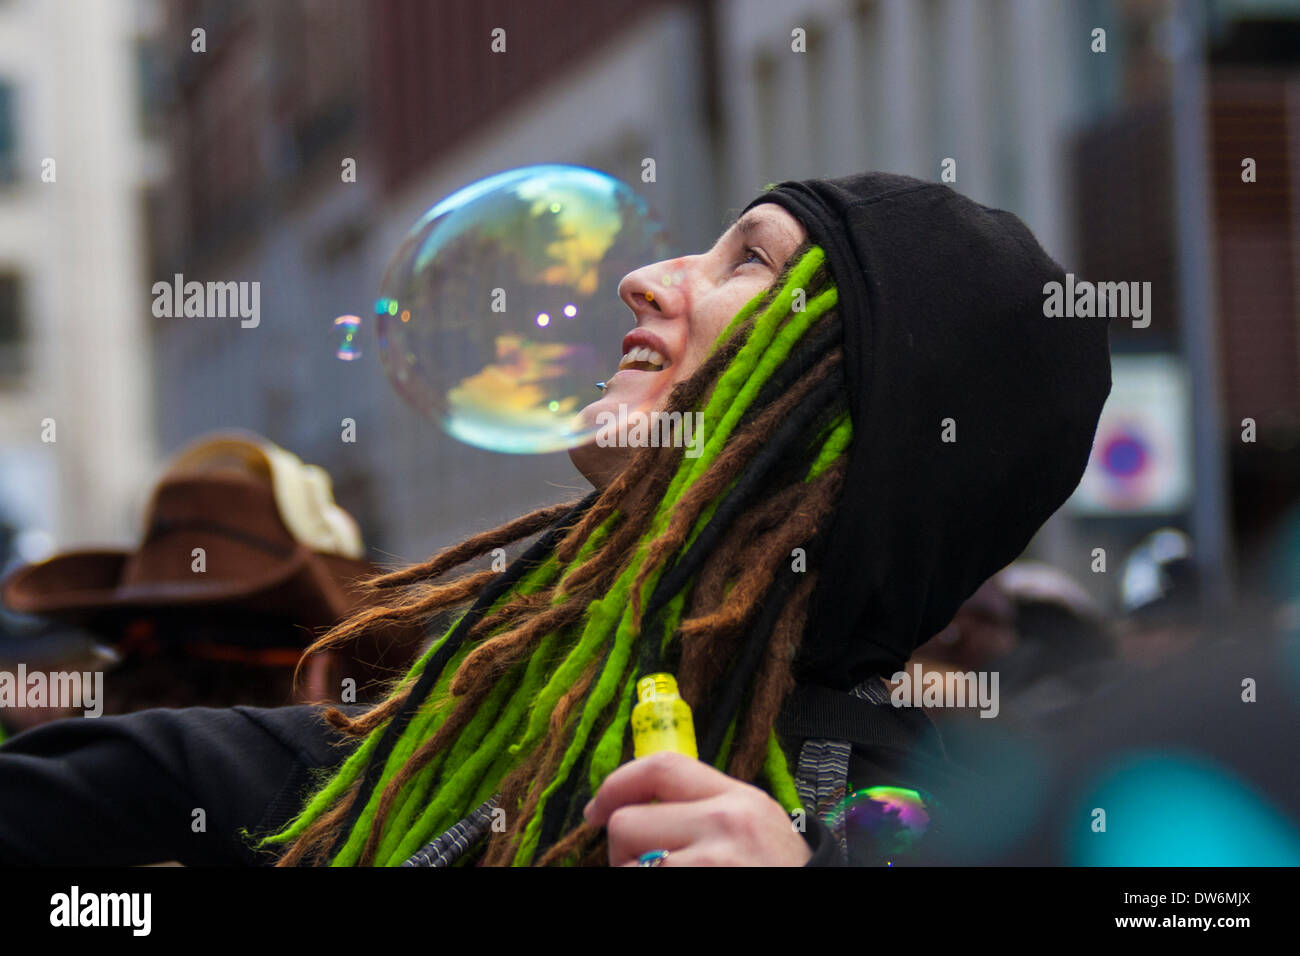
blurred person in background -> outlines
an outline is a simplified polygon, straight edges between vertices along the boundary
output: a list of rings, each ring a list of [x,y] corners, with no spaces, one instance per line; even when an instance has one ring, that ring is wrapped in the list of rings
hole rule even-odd
[[[1015,609],[1013,601],[996,575],[981,585],[975,593],[961,605],[953,619],[944,629],[918,648],[908,664],[920,663],[924,671],[979,671],[1015,649],[1018,638],[1015,629]]]
[[[1145,537],[1124,562],[1120,595],[1126,613],[1114,629],[1116,654],[1080,660],[1070,672],[1080,693],[1066,694],[1037,720],[982,734],[945,732],[946,744],[980,772],[980,785],[962,792],[958,783],[946,846],[922,848],[915,861],[948,865],[1197,866],[1300,866],[1300,777],[1295,768],[1295,740],[1300,731],[1300,631],[1289,630],[1275,607],[1236,606],[1230,619],[1205,621],[1191,559],[1192,543],[1183,532],[1166,528]],[[1290,573],[1286,552],[1295,544],[1285,532],[1271,556],[1279,585]],[[1295,582],[1275,590],[1273,600],[1282,599]]]
[[[1259,632],[1244,622],[1189,652],[1171,655],[1157,667],[1117,667],[1114,679],[1059,712],[1042,733],[1007,732],[966,735],[963,757],[980,768],[980,785],[963,791],[961,782],[950,795],[952,811],[944,845],[922,846],[913,861],[945,865],[1088,866],[1300,866],[1300,774],[1296,771],[1295,742],[1300,731],[1300,639],[1259,640]]]
[[[1272,606],[1273,627],[1280,634],[1300,639],[1300,506],[1290,509],[1264,550],[1264,596]]]
[[[22,667],[25,671],[94,673],[112,667],[118,660],[117,654],[97,642],[85,631],[40,620],[0,612],[0,673],[6,673],[15,681]],[[17,706],[17,699],[9,700],[6,693],[0,693],[0,745],[8,738],[37,725],[66,717],[80,716],[86,708],[70,706],[54,706],[44,701],[38,706]],[[16,691],[16,685],[6,689],[10,692]]]
[[[998,713],[1016,721],[1035,721],[1080,699],[1104,683],[1116,659],[1116,645],[1104,610],[1080,585],[1060,570],[1041,562],[1021,561],[1009,566],[990,579],[960,608],[950,625],[917,650],[908,667],[919,664],[924,675],[933,672],[949,683],[962,673],[996,672],[998,681]],[[936,720],[961,720],[980,715],[975,708],[934,708],[929,712]]]
[[[1066,573],[1047,564],[1026,561],[1013,564],[998,575],[998,581],[1014,605],[1017,645],[996,662],[1005,701],[1013,718],[1030,722],[1075,703],[1107,682],[1117,658],[1111,623],[1102,606]]]
[[[1193,544],[1188,534],[1173,528],[1163,528],[1147,536],[1129,554],[1122,565],[1121,590],[1122,615],[1115,631],[1121,659],[1139,668],[1154,667],[1194,646],[1204,633],[1198,580],[1193,560]]]
[[[352,584],[378,569],[364,560],[360,530],[353,519],[333,501],[328,474],[258,436],[239,433],[205,436],[174,458],[151,495],[143,540],[135,551],[89,550],[66,552],[10,573],[0,588],[7,609],[47,620],[51,626],[9,646],[29,669],[69,670],[52,664],[68,657],[57,638],[70,628],[81,628],[112,654],[94,659],[105,668],[103,713],[116,714],[156,707],[276,706],[300,701],[359,701],[373,685],[410,661],[412,632],[394,632],[348,655],[335,651],[310,657],[295,683],[295,671],[305,646],[318,634],[361,605]]]
[[[68,706],[51,706],[44,697],[38,702],[25,699],[19,707],[17,681],[24,671],[93,673],[112,666],[118,659],[118,655],[95,640],[94,636],[82,629],[33,616],[13,613],[0,604],[0,676],[0,715],[0,742],[29,728],[49,721],[82,714],[85,709]],[[23,534],[13,522],[0,520],[0,569],[7,572],[26,563],[25,549],[21,541]]]

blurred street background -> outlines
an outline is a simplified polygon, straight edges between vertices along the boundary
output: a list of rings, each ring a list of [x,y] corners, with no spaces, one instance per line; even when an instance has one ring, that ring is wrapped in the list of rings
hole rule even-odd
[[[1053,256],[1080,279],[1152,283],[1150,326],[1111,321],[1115,385],[1084,486],[1032,544],[1029,556],[1067,572],[1105,614],[1118,614],[1172,587],[1158,572],[1180,561],[1179,596],[1211,611],[1256,607],[1285,630],[1300,621],[1300,54],[1300,2],[1119,0],[372,0],[0,0],[0,508],[11,565],[71,547],[134,544],[154,478],[170,454],[212,428],[249,428],[331,472],[337,501],[360,521],[372,560],[401,564],[585,486],[564,455],[505,456],[459,444],[402,403],[382,372],[366,317],[357,360],[340,361],[334,318],[368,314],[384,267],[404,234],[427,207],[466,183],[511,167],[550,161],[594,166],[631,184],[667,224],[678,253],[703,251],[765,183],[880,168],[938,181],[948,168],[957,191],[1022,216]],[[179,273],[188,279],[261,282],[261,324],[153,316],[150,287]],[[356,421],[356,442],[339,440],[345,418]],[[505,52],[491,51],[494,29],[505,29]],[[645,158],[655,159],[655,181],[641,178]],[[355,183],[339,173],[355,159]]]

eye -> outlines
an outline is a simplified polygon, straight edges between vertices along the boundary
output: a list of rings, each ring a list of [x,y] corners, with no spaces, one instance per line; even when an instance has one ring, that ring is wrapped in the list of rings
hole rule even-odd
[[[760,252],[752,246],[747,246],[742,249],[742,254],[735,263],[734,268],[738,268],[755,260],[759,265],[766,265],[766,261]]]

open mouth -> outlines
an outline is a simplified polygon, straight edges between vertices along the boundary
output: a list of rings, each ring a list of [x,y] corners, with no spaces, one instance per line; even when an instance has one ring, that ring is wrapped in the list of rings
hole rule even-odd
[[[643,346],[631,349],[622,356],[618,365],[618,370],[628,369],[655,372],[661,371],[670,364],[660,352]]]

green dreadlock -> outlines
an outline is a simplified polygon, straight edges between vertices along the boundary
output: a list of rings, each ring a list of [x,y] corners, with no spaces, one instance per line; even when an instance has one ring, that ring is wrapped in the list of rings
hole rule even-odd
[[[628,754],[628,727],[636,679],[681,651],[689,599],[706,557],[757,496],[770,495],[774,483],[802,494],[841,463],[852,434],[838,371],[837,329],[825,328],[838,299],[819,247],[805,244],[777,283],[749,301],[720,334],[702,371],[713,382],[702,409],[705,444],[697,459],[675,454],[675,470],[663,472],[666,487],[636,540],[615,540],[629,515],[594,493],[552,526],[545,537],[480,592],[478,601],[420,656],[386,699],[391,715],[379,723],[283,829],[260,840],[262,848],[289,847],[329,822],[336,828],[327,859],[333,865],[398,865],[495,794],[512,774],[549,767],[550,772],[525,784],[518,806],[503,806],[508,814],[531,806],[512,836],[510,863],[529,866],[565,830],[581,824],[580,807]],[[696,707],[702,758],[725,770],[744,724],[744,696],[752,695],[764,647],[744,645],[721,692]],[[454,691],[461,665],[486,646],[521,634],[520,615],[507,613],[525,602],[533,615],[557,614],[562,623],[536,635],[527,656],[502,658],[489,689],[478,683],[468,702]],[[736,474],[719,479],[714,468],[728,452],[730,437],[799,388],[795,410],[767,424],[777,431]],[[800,805],[785,755],[769,722],[759,773],[768,792],[791,813]],[[774,585],[748,638],[749,644],[765,645],[797,577],[786,573]],[[566,622],[561,618],[578,570],[602,566],[613,579]],[[679,527],[687,500],[700,506],[689,527]],[[560,536],[583,535],[567,562]],[[801,310],[794,310],[795,296],[819,289]],[[550,730],[553,751],[545,761],[538,756]],[[430,753],[430,742],[446,724],[442,745]],[[577,863],[577,851],[564,854],[561,863]],[[391,786],[407,767],[404,784]],[[472,714],[456,711],[472,703]]]

